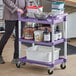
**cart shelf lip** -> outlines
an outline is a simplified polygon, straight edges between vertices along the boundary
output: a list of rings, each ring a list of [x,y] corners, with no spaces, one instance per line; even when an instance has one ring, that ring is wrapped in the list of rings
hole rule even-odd
[[[27,40],[20,38],[19,41],[27,43],[33,43],[39,45],[51,46],[59,44],[64,42],[68,40],[67,39],[63,39],[65,38],[52,42],[39,42],[32,40]]]
[[[60,58],[56,60],[55,61],[54,63],[50,62],[45,62],[32,60],[27,59],[26,55],[25,57],[20,58],[19,61],[22,62],[27,62],[33,64],[39,64],[48,66],[53,67],[55,67],[53,66],[64,62],[65,64],[66,60],[65,58]]]
[[[21,17],[19,13],[18,14],[18,19],[19,21],[28,22],[40,23],[45,24],[54,24],[59,23],[65,21],[66,21],[65,18],[68,14],[66,13],[59,15],[55,16],[51,16],[46,19],[40,19],[27,17]]]

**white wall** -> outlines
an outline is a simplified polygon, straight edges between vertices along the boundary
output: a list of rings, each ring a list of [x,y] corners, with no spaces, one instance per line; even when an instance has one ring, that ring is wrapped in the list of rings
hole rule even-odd
[[[68,38],[76,38],[76,12],[69,14],[67,20],[68,25],[67,30],[67,34]]]

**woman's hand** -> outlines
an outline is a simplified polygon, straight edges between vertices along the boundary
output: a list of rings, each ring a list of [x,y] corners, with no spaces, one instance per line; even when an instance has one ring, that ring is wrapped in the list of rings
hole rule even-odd
[[[22,14],[25,12],[21,9],[19,8],[18,7],[17,12],[20,12]]]

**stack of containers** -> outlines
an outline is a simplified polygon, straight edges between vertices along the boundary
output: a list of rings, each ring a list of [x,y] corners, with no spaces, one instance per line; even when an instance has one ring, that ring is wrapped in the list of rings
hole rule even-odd
[[[51,11],[53,15],[59,15],[64,13],[64,2],[52,2],[52,10]]]
[[[43,6],[39,6],[38,8],[37,6],[29,6],[25,8],[27,9],[27,15],[29,17],[35,18],[35,16],[34,15],[35,13],[40,13],[40,11],[43,12]],[[41,10],[39,11],[39,10]]]

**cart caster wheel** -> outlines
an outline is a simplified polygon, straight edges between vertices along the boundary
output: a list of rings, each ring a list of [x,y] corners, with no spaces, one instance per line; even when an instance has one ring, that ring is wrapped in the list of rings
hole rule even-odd
[[[66,67],[66,65],[64,63],[60,65],[61,69],[65,69]]]
[[[53,71],[48,70],[48,74],[50,75],[53,74]]]
[[[18,68],[20,68],[21,63],[17,63],[16,66]]]

